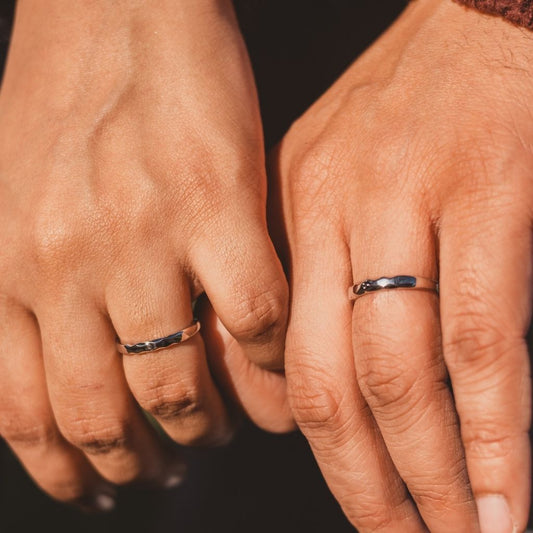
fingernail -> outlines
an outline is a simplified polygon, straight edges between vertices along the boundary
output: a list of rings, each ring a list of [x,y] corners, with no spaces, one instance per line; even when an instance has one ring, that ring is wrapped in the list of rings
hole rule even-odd
[[[495,494],[480,496],[477,500],[477,505],[481,531],[483,533],[514,533],[515,529],[507,501],[503,496]]]
[[[167,489],[171,489],[176,487],[180,485],[183,481],[185,477],[186,468],[183,463],[179,463],[169,467],[163,478],[163,487]]]
[[[104,493],[100,493],[95,495],[94,499],[94,503],[97,509],[102,512],[109,512],[113,510],[116,506],[116,499],[112,495]]]
[[[163,487],[167,489],[171,489],[178,486],[183,482],[183,478],[178,475],[174,474],[169,474],[163,483]]]

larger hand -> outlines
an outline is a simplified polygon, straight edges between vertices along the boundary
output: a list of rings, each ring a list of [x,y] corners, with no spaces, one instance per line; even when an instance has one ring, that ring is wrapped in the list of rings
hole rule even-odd
[[[115,335],[128,344],[170,334],[192,323],[192,302],[204,289],[237,348],[228,363],[240,376],[233,385],[235,396],[250,400],[245,408],[258,423],[276,431],[292,426],[284,401],[282,376],[261,371],[242,356],[266,368],[282,367],[286,314],[286,282],[267,233],[265,217],[265,182],[260,119],[251,71],[229,0],[126,2],[56,0],[52,2],[20,2],[10,56],[0,100],[0,390],[0,431],[40,485],[53,496],[103,507],[110,504],[101,494],[101,476],[117,484],[135,480],[172,484],[178,477],[136,402],[156,417],[173,439],[182,444],[215,444],[227,441],[232,432],[232,421],[208,367],[201,335],[164,352],[121,358],[116,350]]]
[[[293,410],[331,487],[351,521],[363,531],[418,532],[426,527],[435,532],[474,532],[478,530],[475,496],[483,532],[509,532],[525,528],[529,504],[529,452],[530,383],[525,336],[531,309],[531,229],[533,206],[533,36],[503,21],[468,11],[448,0],[420,0],[412,4],[394,27],[371,48],[293,127],[281,145],[276,162],[291,265],[292,304],[287,343],[287,373]],[[354,281],[405,274],[440,279],[441,294],[414,290],[377,292],[350,304],[346,290]],[[447,372],[453,385],[454,403]]]

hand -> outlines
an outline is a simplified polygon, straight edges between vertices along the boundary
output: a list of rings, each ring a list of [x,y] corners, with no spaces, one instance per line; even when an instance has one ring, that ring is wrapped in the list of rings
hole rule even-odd
[[[112,506],[112,489],[104,480],[120,484],[132,481],[172,485],[182,474],[182,462],[163,448],[138,406],[151,413],[177,443],[210,445],[226,443],[233,433],[234,420],[210,372],[201,335],[166,351],[121,358],[114,339],[134,343],[168,335],[192,323],[192,302],[205,290],[221,322],[202,331],[211,339],[220,329],[225,336],[225,380],[232,385],[231,393],[259,425],[278,432],[292,427],[282,375],[261,370],[282,368],[287,310],[287,284],[267,232],[265,209],[266,188],[260,119],[250,66],[229,1],[157,2],[147,10],[141,2],[118,3],[57,1],[44,3],[21,1],[0,100],[0,341],[0,388],[0,432],[44,491],[59,499],[101,508]]]
[[[273,196],[278,195],[286,233],[286,261],[290,265],[291,305],[286,357],[289,396],[297,422],[307,437],[329,485],[351,521],[361,532],[390,531],[479,532],[523,531],[529,510],[529,455],[530,381],[525,337],[531,310],[533,179],[533,36],[501,20],[469,11],[448,0],[421,0],[412,3],[396,24],[347,71],[291,129],[272,158]],[[350,304],[346,289],[359,280],[405,274],[439,279],[441,291],[380,291]]]

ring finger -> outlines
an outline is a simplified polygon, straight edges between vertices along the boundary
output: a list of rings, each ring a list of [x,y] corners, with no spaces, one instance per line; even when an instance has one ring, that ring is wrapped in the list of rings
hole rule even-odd
[[[476,509],[470,489],[457,418],[442,356],[438,302],[436,292],[415,290],[382,290],[361,297],[353,303],[353,337],[355,362],[359,384],[377,422],[392,458],[418,506],[421,514],[431,531],[478,531]],[[384,276],[411,275],[437,279],[434,240],[428,225],[410,215],[421,210],[405,208],[403,217],[396,212],[387,217],[385,208],[378,220],[370,214],[365,221],[364,210],[359,213],[356,229],[351,233],[358,238],[352,244],[352,266],[355,280],[374,279]]]
[[[123,356],[123,363],[127,381],[139,404],[157,420],[173,440],[184,445],[217,445],[226,443],[232,436],[232,422],[210,373],[201,334],[197,334],[185,342],[173,345],[158,351]],[[155,264],[147,277],[145,264],[142,269],[116,281],[108,291],[108,307],[113,324],[122,342],[130,344],[147,341],[173,334],[190,325],[193,321],[190,286],[184,275],[158,274]],[[131,287],[140,287],[132,294]]]

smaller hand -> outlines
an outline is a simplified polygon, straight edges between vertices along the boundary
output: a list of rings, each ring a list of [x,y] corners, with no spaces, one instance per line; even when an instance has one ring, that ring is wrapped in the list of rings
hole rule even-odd
[[[150,412],[174,441],[184,445],[217,445],[227,443],[235,429],[230,404],[210,368],[202,335],[212,340],[217,327],[232,341],[229,349],[220,349],[235,387],[233,393],[253,419],[268,429],[280,431],[294,426],[284,396],[284,377],[263,369],[282,369],[287,312],[287,285],[265,225],[266,184],[260,120],[251,70],[230,1],[159,2],[146,12],[138,3],[76,2],[61,0],[52,4],[21,3],[0,100],[0,323],[0,432],[39,485],[53,497],[100,509],[111,506],[112,483],[176,484],[183,473],[182,459],[164,448],[140,408]],[[129,345],[172,334],[193,322],[192,301],[205,291],[226,329],[205,323],[201,332],[186,342],[158,352],[122,357],[117,353],[116,336]],[[271,393],[275,419],[256,400]]]

